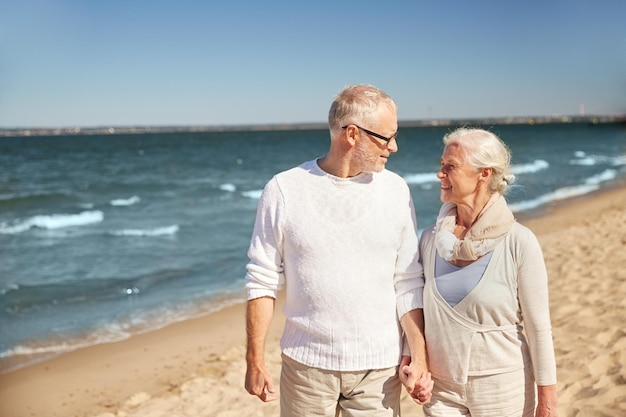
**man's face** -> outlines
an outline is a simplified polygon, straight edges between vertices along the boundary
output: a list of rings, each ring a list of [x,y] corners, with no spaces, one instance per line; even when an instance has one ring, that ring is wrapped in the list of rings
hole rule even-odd
[[[371,126],[361,126],[384,137],[393,138],[388,141],[383,140],[369,134],[360,128],[355,150],[355,160],[360,166],[360,172],[379,172],[383,170],[390,154],[398,150],[397,142],[394,136],[398,129],[397,118],[397,113],[387,106],[382,105],[377,112],[377,118],[378,122]]]

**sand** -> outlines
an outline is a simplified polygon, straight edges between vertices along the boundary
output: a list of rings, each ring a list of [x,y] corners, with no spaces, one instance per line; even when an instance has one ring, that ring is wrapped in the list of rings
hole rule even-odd
[[[45,362],[0,375],[0,417],[119,417],[278,416],[278,402],[262,403],[244,391],[245,355],[244,305],[238,304],[202,318],[189,320],[119,342],[95,346],[70,352]],[[558,390],[561,416],[610,417],[626,415],[626,310],[626,186],[555,206],[545,211],[540,217],[519,219],[536,233],[542,245],[550,276],[551,310],[559,379]],[[278,344],[282,323],[280,300],[268,340],[266,360],[277,385],[280,372],[280,356]],[[403,416],[423,416],[422,409],[403,395]]]

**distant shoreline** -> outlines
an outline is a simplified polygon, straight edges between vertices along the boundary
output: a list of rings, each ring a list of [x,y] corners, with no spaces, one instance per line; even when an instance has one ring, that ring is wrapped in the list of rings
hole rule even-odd
[[[67,127],[9,128],[0,128],[0,137],[29,137],[52,136],[88,135],[138,134],[153,133],[178,133],[213,132],[264,131],[305,130],[321,130],[329,128],[325,122],[314,123],[227,125],[134,126]],[[592,125],[613,123],[626,124],[626,114],[620,115],[598,116],[556,116],[520,117],[449,119],[435,119],[407,121],[399,121],[399,127],[443,127],[465,125],[524,125],[586,123]]]

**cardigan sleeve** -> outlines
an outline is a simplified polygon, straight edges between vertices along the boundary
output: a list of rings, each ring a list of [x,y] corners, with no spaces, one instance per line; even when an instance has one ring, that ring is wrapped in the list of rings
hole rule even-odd
[[[545,263],[540,245],[535,235],[528,229],[524,227],[525,233],[522,233],[516,249],[518,262],[518,296],[526,335],[530,351],[535,379],[538,385],[551,385],[556,384],[556,363],[553,342],[549,308],[548,279]]]

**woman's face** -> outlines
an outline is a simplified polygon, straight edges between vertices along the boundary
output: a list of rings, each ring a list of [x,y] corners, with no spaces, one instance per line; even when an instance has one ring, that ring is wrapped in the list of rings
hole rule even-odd
[[[472,167],[466,159],[465,151],[456,143],[452,143],[445,148],[441,158],[441,167],[437,174],[441,183],[440,198],[443,203],[447,202],[454,203],[458,205],[464,203],[470,204],[473,200],[477,192],[480,176],[480,171]]]

